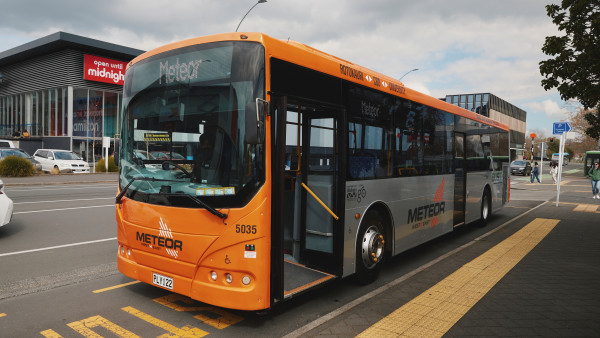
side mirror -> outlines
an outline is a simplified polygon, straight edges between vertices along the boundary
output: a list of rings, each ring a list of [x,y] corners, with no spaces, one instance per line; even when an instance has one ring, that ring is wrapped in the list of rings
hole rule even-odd
[[[248,103],[245,108],[245,142],[249,144],[259,144],[264,142],[265,133],[265,129],[264,122],[266,114],[264,113],[268,110],[269,104],[268,102],[258,98],[252,103]]]

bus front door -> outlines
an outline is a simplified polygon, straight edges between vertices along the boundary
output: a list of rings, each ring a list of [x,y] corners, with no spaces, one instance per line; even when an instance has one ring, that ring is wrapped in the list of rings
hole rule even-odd
[[[275,123],[273,142],[273,211],[273,248],[276,253],[273,257],[273,281],[281,286],[276,290],[271,290],[281,298],[289,298],[323,282],[333,279],[338,275],[336,267],[341,267],[341,219],[336,219],[341,213],[343,200],[339,191],[341,187],[339,170],[341,157],[338,151],[338,110],[314,103],[306,103],[290,97],[278,97],[272,100],[274,104],[273,115]]]
[[[303,145],[304,161],[302,169],[303,188],[302,203],[304,232],[304,258],[309,264],[326,268],[333,268],[335,264],[335,238],[339,214],[337,206],[338,186],[338,174],[339,164],[336,140],[337,128],[337,120],[333,117],[323,117],[321,112],[316,113],[305,114],[303,125],[307,126],[303,131]]]

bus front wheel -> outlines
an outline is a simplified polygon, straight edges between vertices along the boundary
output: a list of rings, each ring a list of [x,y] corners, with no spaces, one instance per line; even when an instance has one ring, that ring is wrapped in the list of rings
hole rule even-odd
[[[356,254],[356,281],[361,284],[368,284],[376,280],[382,267],[385,254],[385,231],[383,219],[377,211],[370,211],[365,217],[361,224],[357,239]]]

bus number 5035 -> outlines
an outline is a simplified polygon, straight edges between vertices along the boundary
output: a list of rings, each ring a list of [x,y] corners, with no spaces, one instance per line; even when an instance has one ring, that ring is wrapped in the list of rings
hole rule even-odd
[[[255,225],[244,225],[236,224],[236,233],[251,234],[256,234],[257,232],[257,226]]]

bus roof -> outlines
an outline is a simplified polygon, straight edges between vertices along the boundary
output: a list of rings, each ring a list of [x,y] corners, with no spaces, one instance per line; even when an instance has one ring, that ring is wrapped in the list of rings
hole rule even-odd
[[[263,44],[267,55],[327,74],[390,94],[417,102],[508,131],[509,127],[505,124],[422,93],[405,87],[401,81],[384,75],[321,51],[301,43],[293,41],[275,39],[263,33],[239,32],[235,33],[225,33],[188,39],[165,45],[149,51],[137,57],[129,63],[128,67],[151,56],[175,49],[193,45],[219,41],[254,41]]]

